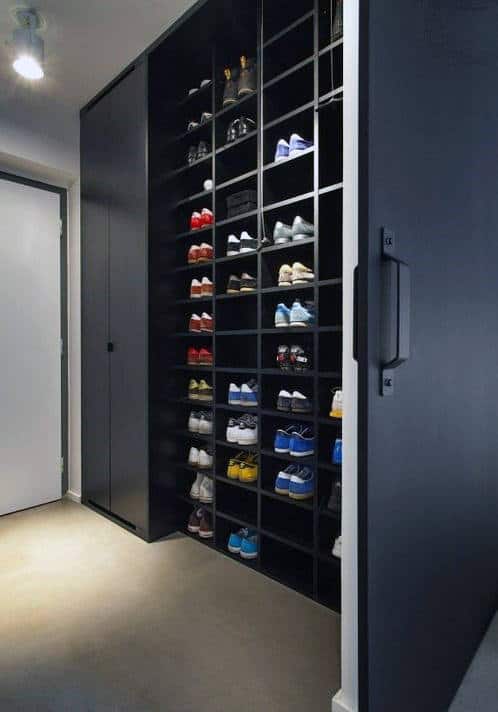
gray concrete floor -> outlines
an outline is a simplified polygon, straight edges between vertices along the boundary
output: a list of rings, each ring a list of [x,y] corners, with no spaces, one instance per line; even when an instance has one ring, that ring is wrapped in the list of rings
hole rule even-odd
[[[162,712],[329,712],[332,694],[339,688],[339,658],[340,616],[184,536],[174,536],[154,544],[145,543],[86,508],[64,501],[0,518],[0,711],[11,712],[32,710],[38,712],[115,712],[119,711]]]

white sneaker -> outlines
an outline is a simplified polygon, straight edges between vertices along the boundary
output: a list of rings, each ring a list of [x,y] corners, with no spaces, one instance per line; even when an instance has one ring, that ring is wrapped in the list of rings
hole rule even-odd
[[[237,436],[237,443],[241,445],[248,445],[257,444],[258,440],[258,428],[256,418],[249,420],[241,420],[239,426]]]
[[[204,469],[208,469],[212,467],[213,461],[213,457],[208,451],[204,449],[200,449],[199,454],[199,468]]]
[[[213,483],[211,478],[204,476],[201,483],[200,488],[200,493],[199,498],[202,503],[211,503],[213,500]]]
[[[342,535],[335,540],[334,545],[332,551],[332,555],[337,558],[341,558],[342,554]]]
[[[293,269],[287,264],[285,264],[280,267],[279,271],[278,280],[278,286],[291,286],[292,282],[293,274]]]
[[[329,415],[334,418],[343,418],[343,390],[335,390],[333,398],[331,408]]]
[[[200,414],[199,431],[200,434],[212,434],[213,430],[213,426],[212,415],[209,413],[204,412]]]
[[[240,241],[234,234],[230,234],[227,240],[227,249],[226,256],[234,256],[239,254],[240,250]]]
[[[203,480],[205,476],[203,473],[198,472],[194,481],[191,486],[190,491],[190,497],[193,499],[199,499],[200,495],[200,487]]]
[[[200,433],[200,422],[201,418],[199,413],[191,412],[189,417],[188,424],[188,431],[195,433]]]
[[[191,447],[189,452],[188,459],[188,464],[192,466],[197,466],[199,461],[199,450],[195,447]]]
[[[292,266],[292,284],[308,283],[315,280],[315,276],[312,270],[301,263],[295,262]]]
[[[227,425],[226,432],[226,438],[227,442],[234,443],[238,443],[238,437],[240,428],[239,427],[239,423],[238,419],[234,418],[230,418]]]

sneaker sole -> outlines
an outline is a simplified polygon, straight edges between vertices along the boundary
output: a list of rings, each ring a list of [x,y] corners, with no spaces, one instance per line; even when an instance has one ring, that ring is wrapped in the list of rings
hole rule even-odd
[[[257,476],[253,476],[255,477],[248,478],[244,478],[240,477],[239,480],[240,482],[245,483],[252,483],[257,481]]]
[[[291,327],[297,327],[308,328],[310,325],[305,322],[301,321],[302,322],[296,321],[291,321],[289,325]]]
[[[280,495],[289,495],[289,490],[287,489],[282,489],[275,487],[274,489],[275,493],[276,493]]]
[[[247,253],[252,252],[257,250],[257,247],[246,247],[240,249],[240,253]]]
[[[287,244],[291,242],[291,238],[286,238],[280,237],[282,238],[275,238],[274,236],[274,244],[276,245],[283,244]]]
[[[199,399],[199,395],[197,394],[189,394],[188,398],[190,399],[188,400],[197,400]]]
[[[189,532],[194,533],[198,533],[200,529],[200,527],[199,527],[188,525],[187,529],[188,529]]]
[[[283,449],[285,448],[274,448],[274,452],[281,454],[286,454],[290,453],[290,452],[289,448]]]
[[[197,432],[201,435],[212,435],[212,429],[208,430],[200,430]]]
[[[252,553],[248,553],[240,551],[240,554],[241,558],[246,559],[254,559],[258,557],[258,553],[256,552]]]
[[[302,452],[296,453],[298,452],[288,451],[291,456],[296,457],[306,457],[310,456],[314,454],[314,450],[309,450],[311,451]]]
[[[291,286],[292,284],[292,282],[288,280],[284,281],[280,281],[279,279],[278,286]]]
[[[229,398],[228,403],[228,405],[240,405],[241,403],[240,399],[236,400],[232,399]]]
[[[239,290],[242,292],[254,292],[256,288],[254,287],[243,287]]]
[[[207,532],[201,532],[199,529],[199,537],[205,539],[212,538],[214,534],[214,532],[213,531]]]
[[[258,441],[257,439],[246,440],[242,440],[240,439],[236,441],[237,443],[238,444],[242,446],[247,445],[257,445]]]
[[[310,239],[315,237],[314,234],[306,235],[308,234],[297,234],[292,236],[292,241],[307,239]]]
[[[211,297],[213,296],[213,292],[211,291],[207,292],[203,292],[200,296],[202,297],[200,298],[207,297]]]
[[[275,328],[284,328],[289,326],[289,323],[276,323],[275,321]]]
[[[337,412],[332,411],[329,413],[329,417],[338,419],[342,419],[342,414],[337,413]]]
[[[195,500],[199,500],[199,495],[192,494],[190,491],[189,495],[191,499]]]
[[[299,277],[297,278],[293,278],[292,283],[293,284],[303,284],[314,281],[314,277],[307,278],[305,277]]]
[[[294,158],[301,155],[304,152],[309,150],[313,147],[312,146],[308,146],[310,147],[295,149],[290,149],[289,152],[289,158]]]
[[[288,159],[289,157],[289,155],[281,155],[279,156],[275,156],[275,162],[283,161]]]
[[[197,399],[206,402],[211,402],[213,401],[213,397],[212,395],[206,396],[208,395],[199,395]]]
[[[293,413],[300,414],[308,414],[312,412],[312,408],[311,407],[309,408],[291,408],[291,412]]]
[[[227,289],[226,293],[229,294],[239,294],[241,290],[239,289]]]
[[[228,251],[226,254],[227,257],[232,256],[237,256],[239,254],[239,250],[235,251]]]
[[[227,547],[229,552],[233,554],[239,554],[240,552],[240,548],[235,547],[228,545]]]
[[[242,400],[240,404],[245,407],[257,407],[258,405],[258,403],[243,401]]]
[[[199,500],[202,503],[209,504],[207,503],[212,503],[213,499],[213,497],[208,498],[204,498],[200,497]]]
[[[300,494],[289,492],[289,496],[291,499],[302,500],[308,499],[313,497],[314,492],[312,492]]]

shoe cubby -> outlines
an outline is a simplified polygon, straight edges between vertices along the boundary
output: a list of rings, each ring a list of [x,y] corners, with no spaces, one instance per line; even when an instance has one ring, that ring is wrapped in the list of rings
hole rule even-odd
[[[284,76],[280,75],[263,85],[263,112],[264,124],[266,128],[274,122],[279,121],[284,117],[293,112],[314,101],[314,67],[312,61],[305,61],[291,70]],[[300,91],[295,91],[298,86]]]
[[[286,31],[290,27],[314,10],[314,4],[313,0],[303,0],[298,3],[290,3],[285,0],[274,0],[270,2],[263,3],[263,18],[262,22],[263,28],[263,47],[266,51],[267,46],[274,40],[275,36]],[[313,44],[311,47],[311,55],[313,52]]]
[[[314,42],[314,23],[313,13],[309,11],[299,17],[296,21],[291,23],[265,43],[264,48],[263,81],[266,83],[297,65],[301,62],[313,56]]]
[[[150,56],[150,104],[154,114],[149,130],[150,168],[150,380],[154,403],[151,415],[151,472],[164,497],[176,497],[178,526],[187,533],[187,520],[198,503],[189,496],[198,468],[188,463],[189,447],[212,447],[213,502],[205,505],[212,515],[214,538],[205,541],[193,533],[192,538],[338,611],[340,595],[340,561],[331,556],[333,542],[340,532],[340,514],[326,510],[333,484],[341,475],[341,468],[331,463],[331,447],[342,431],[342,423],[328,417],[334,388],[341,388],[342,328],[342,107],[339,101],[324,105],[330,97],[333,65],[335,87],[342,83],[342,41],[332,40],[329,4],[318,0],[289,3],[280,0],[245,3],[236,0],[227,11],[220,11],[215,23],[205,21],[202,37],[192,46],[188,19],[176,39],[162,41]],[[294,425],[312,428],[316,452],[306,457],[274,452],[275,431]],[[308,466],[314,474],[312,497],[299,499],[274,492],[277,473],[291,466]],[[314,304],[315,320],[307,327],[275,326],[275,312],[280,303],[290,308],[295,301]],[[246,414],[258,418],[258,439],[253,445],[226,441],[227,423]],[[247,526],[257,534],[259,551],[253,560],[227,550],[229,536]],[[291,226],[297,216],[314,226],[313,236],[274,245],[275,222]],[[279,345],[300,346],[311,365],[306,371],[281,370],[276,357]],[[258,465],[257,480],[248,483],[227,472],[229,461],[242,452],[253,454]],[[259,386],[256,406],[229,403],[229,384],[243,385],[254,379]],[[314,144],[292,157],[274,160],[278,141],[296,134]],[[281,390],[293,397],[309,399],[312,409],[305,413],[277,410]],[[213,433],[189,433],[189,414],[202,411],[212,413]],[[213,402],[188,399],[190,379],[205,380],[213,389]],[[189,332],[191,316],[206,312],[214,317],[213,333]],[[188,348],[211,350],[214,364],[206,368],[187,363]],[[213,260],[188,264],[188,250],[204,242],[213,247]],[[190,229],[193,211],[212,210],[215,224],[199,230]],[[213,283],[213,294],[191,299],[191,282],[205,277]],[[229,213],[227,198],[246,192],[239,214]],[[238,77],[244,66],[252,71],[248,94]],[[288,283],[279,287],[279,270],[284,264],[292,268]],[[209,148],[188,164],[189,149],[196,152],[203,141]],[[244,243],[253,251],[239,252],[242,232],[256,241]],[[300,283],[300,264],[311,271],[310,280]],[[236,291],[243,273],[252,291]],[[237,120],[249,119],[256,125],[248,131]],[[168,73],[173,60],[176,70],[171,80]],[[226,68],[233,84],[226,85]],[[233,291],[226,293],[231,275]],[[170,83],[165,91],[164,75]]]

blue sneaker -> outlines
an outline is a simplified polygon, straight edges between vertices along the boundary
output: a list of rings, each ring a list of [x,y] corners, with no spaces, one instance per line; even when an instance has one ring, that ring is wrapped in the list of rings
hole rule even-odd
[[[257,558],[258,554],[258,538],[256,534],[252,534],[242,540],[240,552],[240,556],[244,559],[253,559]]]
[[[289,143],[283,139],[280,139],[278,142],[275,155],[275,161],[282,160],[289,157],[289,149],[290,151]]]
[[[292,327],[306,327],[311,326],[314,322],[314,313],[306,308],[302,306],[299,300],[295,300],[290,311],[290,320],[289,325]]]
[[[299,431],[299,427],[295,425],[291,425],[286,429],[278,429],[276,432],[274,442],[274,451],[277,453],[289,453],[291,445],[291,440],[295,432]]]
[[[333,447],[332,456],[332,460],[333,464],[338,465],[342,465],[342,439],[336,439]]]
[[[241,401],[241,388],[234,383],[230,383],[229,387],[228,400],[228,405],[240,405]]]
[[[258,386],[255,380],[251,379],[248,383],[242,384],[241,388],[240,397],[240,401],[241,405],[248,407],[256,407],[258,404]]]
[[[295,133],[291,135],[289,146],[289,151],[288,155],[291,157],[297,156],[306,150],[313,146],[313,142],[303,139],[299,134]]]
[[[251,530],[247,528],[241,528],[237,533],[231,533],[228,542],[228,550],[232,553],[237,554],[241,552],[242,545],[244,540],[255,535],[255,531]]]
[[[302,500],[313,497],[315,482],[314,472],[308,467],[304,467],[299,469],[298,473],[292,475],[289,484],[289,497],[293,499]]]
[[[291,477],[299,472],[299,466],[293,464],[282,470],[278,473],[275,482],[274,490],[277,494],[284,495],[289,495],[289,488]]]
[[[313,455],[315,448],[315,439],[311,428],[304,426],[291,434],[289,448],[289,454],[298,457],[303,457]]]
[[[274,319],[275,327],[285,327],[290,325],[290,319],[291,311],[284,303],[279,303],[276,308],[275,315]]]

